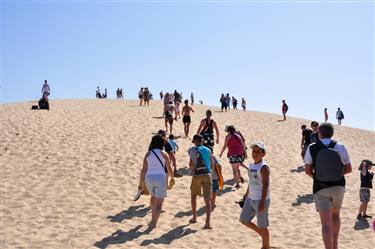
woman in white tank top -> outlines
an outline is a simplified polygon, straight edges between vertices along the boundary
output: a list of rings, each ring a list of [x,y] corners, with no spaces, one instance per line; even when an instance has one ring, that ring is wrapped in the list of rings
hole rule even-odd
[[[140,177],[140,181],[138,189],[143,189],[145,184],[148,191],[151,195],[150,204],[152,215],[152,219],[149,225],[151,229],[155,228],[162,209],[163,200],[166,196],[167,190],[167,173],[173,180],[173,172],[170,163],[168,155],[162,150],[164,145],[164,140],[160,136],[156,135],[152,139],[150,146],[150,151],[146,153],[145,158],[144,156],[143,166]]]

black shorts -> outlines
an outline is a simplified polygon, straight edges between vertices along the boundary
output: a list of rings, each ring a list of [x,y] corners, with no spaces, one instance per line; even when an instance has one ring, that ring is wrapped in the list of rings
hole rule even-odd
[[[190,116],[186,116],[184,115],[182,120],[184,124],[185,123],[191,123],[191,117]]]
[[[173,124],[173,116],[166,116],[165,119],[165,121],[169,123],[169,124]]]
[[[370,195],[371,197],[370,190],[371,189],[367,189],[361,188],[359,192],[360,202],[369,202],[370,200]]]
[[[245,156],[243,155],[239,155],[237,156],[229,156],[229,163],[240,163],[244,162]]]
[[[211,149],[212,150],[213,150],[214,144],[214,134],[203,132],[205,133],[201,133],[201,134],[203,138],[203,145]]]

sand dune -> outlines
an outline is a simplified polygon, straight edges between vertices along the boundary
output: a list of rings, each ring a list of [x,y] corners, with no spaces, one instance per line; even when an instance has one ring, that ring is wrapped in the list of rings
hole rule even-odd
[[[153,101],[150,107],[139,107],[137,101],[119,100],[51,100],[51,111],[30,111],[32,102],[1,105],[1,117],[2,121],[0,154],[1,162],[1,248],[145,248],[261,248],[260,237],[237,222],[241,209],[234,203],[244,195],[245,187],[237,190],[227,181],[223,193],[217,199],[217,206],[212,217],[213,230],[202,230],[204,223],[204,209],[199,209],[198,224],[189,225],[190,211],[190,176],[176,179],[176,185],[168,194],[157,229],[148,234],[144,232],[151,218],[147,208],[149,197],[142,196],[137,202],[131,201],[138,185],[140,168],[152,134],[164,126],[161,101]],[[281,116],[267,113],[234,111],[222,113],[216,108],[212,108],[221,132],[221,141],[214,151],[218,153],[224,140],[224,124],[234,124],[244,135],[248,145],[257,140],[264,141],[269,148],[265,159],[271,167],[271,195],[270,222],[271,246],[284,249],[301,248],[323,248],[320,231],[321,227],[312,198],[312,181],[303,173],[299,147],[301,123],[310,124],[310,121],[290,117],[286,122],[276,122]],[[375,249],[375,235],[368,223],[355,223],[358,206],[359,176],[358,165],[363,158],[375,159],[375,132],[335,125],[336,131],[334,138],[345,144],[350,154],[354,172],[347,177],[347,188],[342,211],[342,225],[340,239],[340,249]],[[190,139],[178,138],[180,150],[177,154],[178,167],[185,173],[188,162],[187,149],[191,146]],[[195,105],[191,130],[195,132],[208,107]],[[226,158],[221,158],[224,165],[224,178],[228,180],[232,178],[231,168]],[[183,126],[180,119],[174,126],[176,136],[183,136]],[[368,214],[375,215],[374,201],[369,204]],[[198,208],[203,206],[203,198],[198,198]]]

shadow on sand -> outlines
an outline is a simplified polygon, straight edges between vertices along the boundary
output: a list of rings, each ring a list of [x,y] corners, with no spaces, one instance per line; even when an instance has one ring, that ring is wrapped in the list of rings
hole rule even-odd
[[[197,232],[197,230],[193,230],[189,228],[185,228],[189,225],[182,225],[184,226],[179,226],[169,231],[158,238],[157,238],[150,240],[145,240],[139,245],[144,246],[148,246],[151,244],[169,244],[173,241],[177,239],[179,239],[186,236]]]
[[[143,207],[146,205],[138,205],[136,206],[132,206],[125,210],[113,216],[109,216],[106,218],[110,219],[111,222],[116,222],[120,223],[124,220],[127,219],[131,219],[135,217],[139,217],[140,218],[145,217],[150,210],[148,207]]]
[[[297,199],[296,197],[296,202],[291,204],[293,205],[291,206],[298,206],[302,204],[302,203],[309,204],[313,203],[314,201],[314,199],[313,194],[308,194],[304,195],[298,195]]]
[[[290,172],[295,173],[299,173],[304,172],[304,164],[303,166],[299,166],[295,169],[290,170]]]
[[[233,192],[236,191],[232,188],[234,187],[226,187],[220,192],[219,190],[218,195],[220,196],[229,192]]]
[[[224,185],[231,185],[231,186],[235,185],[235,179],[228,179],[230,180],[226,180],[224,183]]]
[[[185,216],[192,216],[192,211],[190,210],[188,211],[181,211],[174,215],[176,216],[174,217],[181,218]],[[205,208],[206,207],[201,207],[201,208],[197,210],[197,216],[201,216],[206,213]]]
[[[368,221],[366,220],[368,219],[359,219],[361,220],[357,220],[354,226],[354,230],[364,230],[369,228],[370,226]]]
[[[287,120],[285,120],[277,120],[277,122],[283,122]]]
[[[95,242],[94,246],[98,248],[103,249],[107,248],[109,245],[122,244],[127,243],[125,242],[131,241],[138,238],[142,235],[144,234],[148,234],[150,231],[150,229],[145,230],[144,232],[140,232],[139,230],[142,226],[143,225],[139,225],[134,228],[128,231],[129,232],[125,232],[122,230],[118,230],[109,236],[104,238],[100,241]]]

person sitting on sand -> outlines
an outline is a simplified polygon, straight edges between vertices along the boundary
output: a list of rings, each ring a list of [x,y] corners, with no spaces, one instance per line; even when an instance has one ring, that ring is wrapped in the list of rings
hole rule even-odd
[[[212,111],[207,109],[206,114],[206,118],[201,120],[200,125],[197,130],[196,134],[201,134],[203,138],[203,145],[209,148],[213,151],[214,145],[214,129],[216,132],[216,137],[217,135],[216,142],[218,145],[219,141],[219,130],[216,122],[212,119],[211,120],[212,115]]]
[[[40,99],[38,103],[39,109],[44,109],[49,110],[49,104],[48,95],[46,94],[45,93],[41,99]]]
[[[359,212],[357,216],[357,220],[369,218],[373,218],[371,217],[373,216],[367,215],[367,207],[370,200],[372,185],[374,174],[373,172],[369,172],[374,164],[369,160],[363,160],[360,165],[359,170],[361,171],[360,176],[360,182],[361,180],[359,195],[361,204],[359,210]]]
[[[261,236],[262,240],[262,249],[270,249],[270,244],[268,226],[269,226],[268,211],[270,204],[270,169],[263,159],[266,153],[266,148],[263,143],[257,142],[251,146],[252,152],[252,157],[254,162],[250,164],[248,173],[249,179],[249,186],[244,196],[243,195],[244,205],[240,217],[240,222],[247,227],[253,230]],[[257,224],[253,223],[252,220],[256,216],[257,220]]]
[[[169,159],[169,158],[166,152],[162,151],[164,143],[163,139],[157,135],[151,139],[150,150],[146,154],[143,161],[143,165],[140,176],[140,180],[138,188],[140,191],[145,185],[149,193],[151,194],[150,205],[152,215],[152,219],[148,227],[152,229],[156,227],[162,208],[164,198],[167,196],[167,180],[166,175],[168,174],[171,178],[171,184],[173,181],[173,174]]]
[[[241,133],[237,131],[233,125],[230,125],[225,128],[225,131],[228,133],[225,139],[225,141],[220,154],[219,156],[222,157],[223,152],[228,148],[228,152],[227,155],[229,159],[229,163],[231,164],[233,172],[233,176],[236,184],[235,186],[237,189],[240,188],[239,182],[244,183],[244,179],[241,175],[239,167],[244,161],[247,157],[247,154],[245,142],[243,137]]]
[[[182,110],[183,119],[182,119],[184,126],[184,131],[185,137],[188,137],[189,133],[189,130],[191,122],[191,117],[190,113],[195,111],[193,109],[193,108],[189,106],[188,100],[187,99],[184,101],[185,105]]]
[[[191,188],[192,219],[189,220],[189,223],[197,223],[197,214],[196,209],[197,203],[197,196],[202,194],[202,188],[206,211],[206,220],[205,225],[203,229],[212,229],[210,222],[211,212],[211,201],[212,187],[211,176],[210,174],[213,163],[212,155],[210,149],[202,145],[203,139],[202,135],[194,135],[192,141],[195,146],[189,149],[188,152],[190,159],[189,164],[189,168],[193,173],[193,175],[190,190]]]

